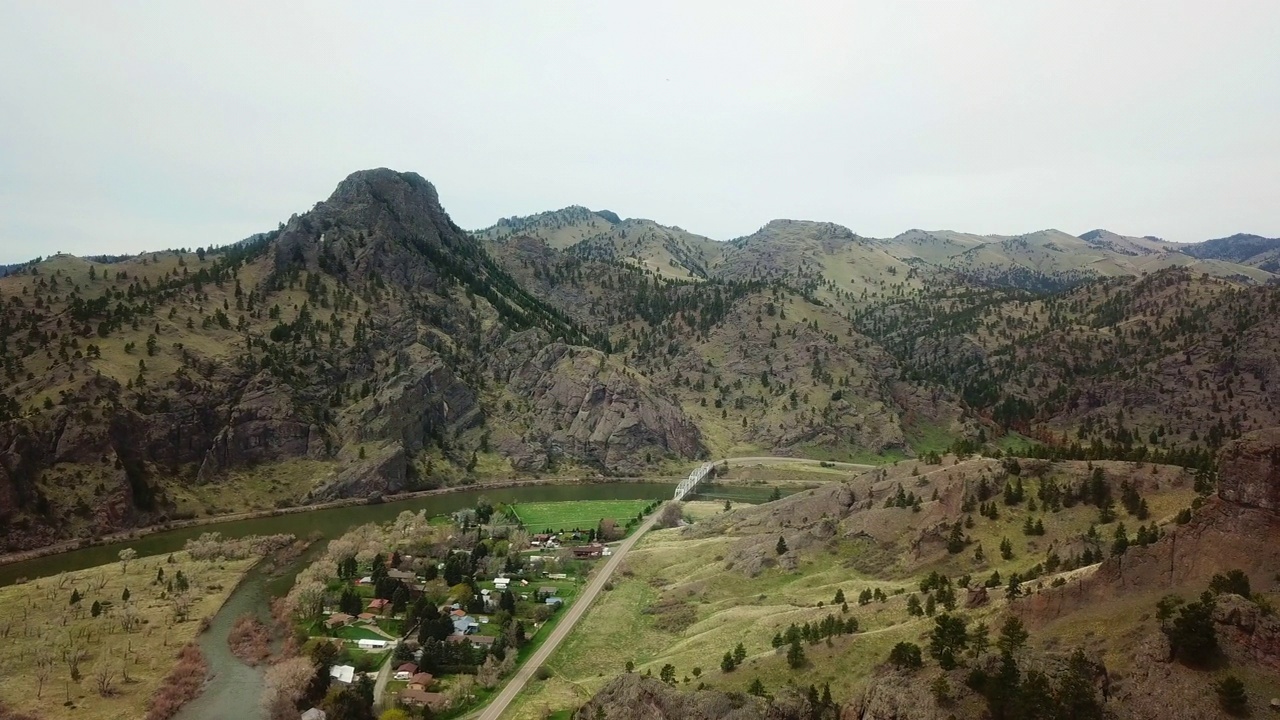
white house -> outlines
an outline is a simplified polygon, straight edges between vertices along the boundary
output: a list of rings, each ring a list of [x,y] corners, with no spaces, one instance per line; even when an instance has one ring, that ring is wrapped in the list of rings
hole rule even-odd
[[[345,684],[351,684],[354,680],[355,667],[347,665],[336,665],[330,667],[330,675],[333,680]]]
[[[362,638],[357,641],[359,649],[366,651],[377,650],[385,650],[388,645],[388,640],[366,639]]]

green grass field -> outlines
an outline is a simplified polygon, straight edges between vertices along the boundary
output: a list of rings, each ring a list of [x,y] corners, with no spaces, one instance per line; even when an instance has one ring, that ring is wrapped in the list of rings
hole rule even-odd
[[[541,532],[547,529],[554,531],[580,529],[585,530],[595,528],[601,519],[613,519],[621,526],[642,511],[652,501],[642,500],[612,500],[606,501],[543,502],[519,504],[513,507],[525,528],[532,532]]]

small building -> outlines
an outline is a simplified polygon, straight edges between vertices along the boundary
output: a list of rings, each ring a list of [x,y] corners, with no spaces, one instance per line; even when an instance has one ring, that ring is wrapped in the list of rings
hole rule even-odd
[[[330,676],[333,681],[349,685],[354,681],[355,671],[354,666],[346,665],[336,665],[330,667]]]
[[[380,651],[384,650],[388,647],[389,641],[378,639],[372,639],[362,638],[357,641],[357,644],[360,650],[367,651]]]
[[[600,543],[592,543],[587,545],[571,548],[575,558],[582,559],[598,558],[602,555],[603,547]]]
[[[300,720],[326,720],[326,713],[321,709],[313,707],[309,709],[301,714]]]
[[[557,587],[549,586],[539,587],[536,594],[538,598],[545,599],[545,598],[555,596],[558,591]]]
[[[470,634],[478,631],[479,625],[470,615],[465,615],[453,618],[453,623],[455,632],[463,635]]]
[[[559,607],[563,605],[563,601],[561,598],[552,596],[545,599],[544,604],[548,606]]]
[[[371,576],[365,576],[356,581],[356,585],[363,585],[372,584],[373,580]]]
[[[354,618],[347,614],[339,612],[335,612],[328,617],[325,621],[325,626],[330,629],[341,627],[348,625]]]
[[[392,679],[399,681],[408,681],[418,672],[418,666],[414,663],[411,662],[403,664],[397,668]]]
[[[391,607],[391,601],[383,598],[376,598],[371,600],[368,606],[369,612],[380,613]]]
[[[379,616],[377,614],[370,612],[365,612],[358,615],[357,619],[363,622],[368,623],[376,621]]]
[[[447,700],[444,694],[406,688],[399,695],[400,701],[408,705],[419,707],[430,707],[433,711],[444,708],[447,704]]]
[[[466,636],[472,646],[476,648],[487,648],[492,646],[496,640],[495,637],[479,635],[471,635]]]
[[[403,581],[414,581],[416,578],[415,574],[411,571],[405,571],[397,569],[391,569],[387,571],[387,577],[393,579]]]
[[[412,689],[423,690],[427,690],[434,683],[434,678],[431,673],[422,672],[414,673],[410,678],[408,687]]]

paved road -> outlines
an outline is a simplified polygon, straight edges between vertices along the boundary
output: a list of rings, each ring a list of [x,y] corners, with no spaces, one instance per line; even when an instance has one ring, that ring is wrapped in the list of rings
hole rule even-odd
[[[584,614],[629,550],[653,525],[660,513],[656,510],[636,531],[620,544],[591,580],[582,594],[572,603],[544,643],[520,668],[495,699],[479,715],[473,716],[480,720],[498,720],[510,704],[533,676],[536,671],[547,660]]]
[[[387,652],[387,656],[380,667],[379,673],[374,686],[375,709],[380,710],[384,708],[393,706],[393,702],[387,702],[388,699],[384,698],[387,684],[392,674],[392,667],[394,664],[394,653],[399,641],[394,639]]]
[[[758,456],[756,457],[746,457],[728,458],[716,461],[720,463],[728,461],[731,465],[754,464],[806,464],[817,465],[825,461],[803,458],[768,456]],[[827,465],[837,467],[869,470],[878,466],[843,462],[833,462],[827,461]]]

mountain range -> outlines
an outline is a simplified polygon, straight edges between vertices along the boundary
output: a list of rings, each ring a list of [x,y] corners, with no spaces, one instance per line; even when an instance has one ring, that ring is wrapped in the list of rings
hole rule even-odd
[[[1168,457],[1195,464],[1233,436],[1276,423],[1280,391],[1267,381],[1280,370],[1280,240],[1243,235],[1186,245],[1095,230],[1076,236],[1053,230],[1006,237],[912,230],[890,239],[864,238],[836,224],[776,219],[747,237],[720,242],[674,227],[575,206],[466,232],[449,219],[432,184],[416,174],[380,169],[353,173],[324,201],[273,230],[223,248],[171,249],[122,258],[55,256],[0,271],[0,539],[10,551],[178,519],[468,483],[514,475],[680,475],[691,461],[737,454],[790,454],[879,462],[944,450],[957,442],[992,443],[1018,435],[1094,455]]]

